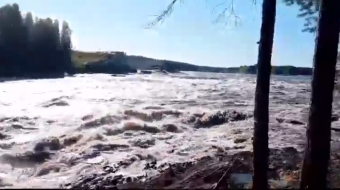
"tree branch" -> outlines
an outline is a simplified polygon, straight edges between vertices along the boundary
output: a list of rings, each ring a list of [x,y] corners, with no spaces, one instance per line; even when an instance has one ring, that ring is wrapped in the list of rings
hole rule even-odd
[[[150,28],[156,25],[160,22],[164,21],[165,18],[171,14],[173,10],[175,5],[179,0],[172,0],[172,1],[168,6],[161,14],[157,16],[155,20],[154,20],[150,23],[148,24],[147,28]]]
[[[213,22],[214,23],[220,22],[222,19],[226,18],[226,22],[227,21],[233,18],[234,20],[234,25],[237,27],[240,22],[240,17],[236,14],[234,6],[234,0],[229,0],[230,2],[228,6],[221,12]],[[173,11],[175,4],[179,1],[183,1],[181,0],[172,0],[172,1],[164,11],[159,15],[151,22],[148,24],[146,28],[150,28],[158,24],[159,23],[164,21],[166,17],[170,15]],[[219,6],[227,4],[228,1],[226,0],[223,2],[218,4],[213,8],[212,13],[214,13],[216,8],[221,7]],[[256,0],[251,0],[254,5],[256,5]],[[209,0],[205,0],[207,1]]]

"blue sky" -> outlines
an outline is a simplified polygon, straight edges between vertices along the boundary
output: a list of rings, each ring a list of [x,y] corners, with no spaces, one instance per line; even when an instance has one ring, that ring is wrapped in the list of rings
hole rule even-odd
[[[174,12],[161,24],[149,29],[145,29],[146,25],[169,4],[170,0],[49,0],[1,0],[2,4],[17,2],[23,12],[31,11],[37,17],[50,17],[68,21],[73,31],[73,39],[76,49],[90,51],[104,50],[113,51],[124,51],[129,54],[180,61],[201,65],[228,67],[234,66],[256,64],[258,48],[256,43],[259,39],[259,35],[261,20],[261,1],[255,7],[250,0],[238,0],[234,6],[235,11],[242,21],[239,26],[235,27],[232,21],[227,25],[222,21],[216,24],[212,23],[227,4],[214,9],[215,5],[224,1],[228,2],[231,0],[186,0],[176,6]],[[298,7],[287,7],[279,2],[277,13],[277,18],[272,61],[272,65],[290,65],[311,67],[314,48],[314,35],[301,32],[304,20],[296,17]]]

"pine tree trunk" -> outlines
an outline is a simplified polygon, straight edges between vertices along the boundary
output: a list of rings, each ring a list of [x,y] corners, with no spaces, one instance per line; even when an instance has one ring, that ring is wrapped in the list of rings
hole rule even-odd
[[[331,119],[333,95],[335,73],[337,58],[337,52],[339,39],[340,15],[340,0],[322,0],[321,5],[316,41],[314,59],[314,67],[312,81],[311,103],[309,113],[309,117],[306,135],[307,135],[307,140],[305,150],[305,156],[301,176],[301,182],[300,187],[303,189],[312,189],[310,188],[326,189],[327,185],[327,177],[328,163],[330,155]]]
[[[254,123],[254,132],[253,147],[254,157],[253,162],[254,166],[253,183],[253,189],[267,189],[268,187],[267,173],[268,165],[268,157],[269,151],[268,146],[268,142],[269,98],[270,81],[271,67],[271,59],[273,43],[275,25],[276,7],[276,0],[263,0],[262,11],[262,17],[261,36],[259,46],[259,50],[257,68],[257,79],[255,95]]]

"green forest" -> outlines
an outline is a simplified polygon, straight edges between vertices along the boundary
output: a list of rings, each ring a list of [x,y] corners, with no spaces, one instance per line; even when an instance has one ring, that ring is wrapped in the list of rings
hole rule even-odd
[[[32,13],[29,12],[24,14],[21,12],[18,4],[1,6],[0,11],[0,76],[7,77],[35,77],[39,78],[44,77],[59,77],[64,75],[64,73],[72,73],[74,69],[72,69],[71,52],[72,45],[71,40],[71,30],[67,22],[63,21],[60,29],[58,20],[53,20],[49,18],[43,19],[37,17],[33,18]]]

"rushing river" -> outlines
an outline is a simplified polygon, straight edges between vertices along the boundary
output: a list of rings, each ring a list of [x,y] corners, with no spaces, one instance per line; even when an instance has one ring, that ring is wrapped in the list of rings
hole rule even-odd
[[[254,107],[254,93],[256,81],[255,75],[203,73],[187,72],[176,74],[166,74],[156,73],[148,75],[137,74],[122,76],[114,76],[101,74],[91,75],[79,75],[62,79],[26,80],[4,82],[0,84],[0,153],[1,157],[0,176],[2,186],[10,185],[14,187],[55,187],[73,180],[83,173],[92,172],[102,163],[116,163],[133,157],[137,159],[133,164],[119,171],[121,174],[135,176],[143,173],[143,164],[149,159],[156,159],[158,163],[187,161],[214,153],[220,148],[233,150],[233,146],[243,150],[251,150],[253,125],[252,114]],[[293,76],[295,77],[274,76],[271,81],[270,108],[270,147],[294,147],[301,150],[305,139],[305,126],[310,98],[310,77]],[[201,128],[194,127],[191,123],[183,122],[186,118],[205,113],[213,113],[230,110],[250,115],[247,119]],[[21,154],[32,154],[29,159]],[[48,156],[38,152],[49,152]]]

